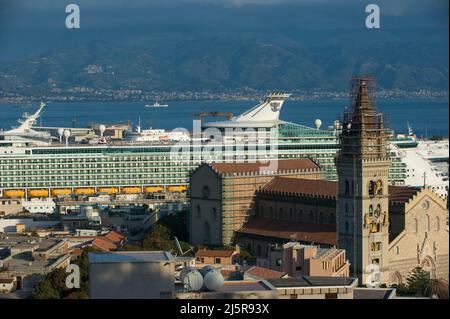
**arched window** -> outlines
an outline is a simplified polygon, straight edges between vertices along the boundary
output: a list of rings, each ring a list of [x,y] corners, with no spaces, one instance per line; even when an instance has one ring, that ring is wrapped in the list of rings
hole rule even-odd
[[[292,221],[293,217],[293,209],[291,208],[289,208],[289,219],[291,219]]]
[[[323,223],[324,219],[324,216],[323,212],[320,212],[319,215],[319,219],[320,223]]]
[[[430,230],[430,218],[428,214],[425,215],[424,225],[425,231],[429,232]]]
[[[206,221],[205,220],[204,227],[204,240],[205,242],[209,242],[210,240],[210,227],[208,222]]]
[[[283,208],[280,208],[279,211],[279,215],[277,219],[283,219]]]
[[[261,246],[259,245],[257,245],[257,256],[261,256]]]
[[[259,216],[265,217],[264,216],[264,208],[261,204],[259,212]]]
[[[270,209],[270,218],[271,218],[275,217],[273,215],[273,208],[271,205],[269,211]]]
[[[440,231],[440,220],[438,216],[436,216],[435,223],[435,229],[436,231]]]
[[[197,205],[196,210],[196,216],[197,218],[201,218],[201,209],[199,205]]]
[[[349,194],[349,184],[348,180],[345,180],[345,195],[348,196]]]
[[[349,225],[348,221],[345,221],[345,233],[349,233]]]
[[[215,207],[213,207],[212,210],[212,218],[213,220],[217,220],[217,211]]]
[[[348,203],[345,203],[345,213],[348,213]]]
[[[375,194],[378,195],[382,195],[383,191],[383,184],[381,180],[377,180],[375,183]]]
[[[368,192],[369,196],[373,196],[375,193],[375,183],[372,179],[369,183],[369,185]]]
[[[413,222],[413,229],[414,233],[418,233],[418,220],[415,218]]]
[[[336,222],[335,215],[336,214],[332,213],[330,215],[330,223],[335,224]]]
[[[300,221],[303,219],[303,210],[301,209],[299,209],[297,216],[297,220]]]
[[[375,215],[377,218],[381,216],[381,206],[382,205],[378,204],[376,209],[375,211]]]
[[[309,212],[309,217],[310,221],[314,221],[314,214],[312,210]]]

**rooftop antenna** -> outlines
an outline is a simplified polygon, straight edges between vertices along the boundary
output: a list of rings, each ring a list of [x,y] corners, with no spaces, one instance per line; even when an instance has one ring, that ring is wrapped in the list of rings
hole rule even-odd
[[[175,244],[176,244],[177,252],[180,255],[178,256],[183,256],[189,252],[194,248],[192,247],[186,251],[184,253],[181,247],[180,243],[177,237],[174,236]]]

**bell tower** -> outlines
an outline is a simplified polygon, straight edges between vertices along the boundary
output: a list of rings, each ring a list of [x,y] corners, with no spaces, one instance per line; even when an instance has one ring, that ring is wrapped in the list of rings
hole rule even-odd
[[[336,164],[338,176],[337,229],[339,248],[345,249],[352,268],[352,275],[357,276],[361,285],[366,285],[370,281],[374,286],[378,283],[388,283],[388,263],[387,256],[389,240],[388,196],[388,177],[390,164],[387,140],[387,131],[384,126],[382,114],[375,108],[375,80],[370,77],[356,77],[352,79],[350,96],[351,108],[345,111],[340,138],[341,148],[336,157]]]

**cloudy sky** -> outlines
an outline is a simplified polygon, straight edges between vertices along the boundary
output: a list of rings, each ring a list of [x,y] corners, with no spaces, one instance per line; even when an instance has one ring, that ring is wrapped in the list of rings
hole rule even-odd
[[[120,42],[132,39],[136,35],[151,32],[194,32],[205,30],[217,30],[221,32],[242,32],[247,31],[263,33],[267,31],[325,30],[342,31],[360,29],[364,29],[364,21],[366,17],[365,6],[370,3],[379,4],[381,12],[381,31],[395,29],[413,30],[418,29],[436,29],[448,31],[448,0],[385,0],[381,1],[341,0],[95,0],[0,0],[0,59],[9,59],[20,56],[29,55],[59,46],[64,46],[81,41],[90,41],[94,39],[116,40]],[[65,7],[70,3],[78,4],[81,11],[81,30],[69,30],[65,28]]]

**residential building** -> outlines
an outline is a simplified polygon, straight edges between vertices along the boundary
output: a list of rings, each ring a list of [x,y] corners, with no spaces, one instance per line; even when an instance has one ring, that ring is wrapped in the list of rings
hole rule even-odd
[[[350,274],[349,272],[350,264],[346,257],[345,250],[341,249],[321,247],[317,245],[307,245],[296,242],[290,242],[280,246],[278,245],[269,247],[267,258],[257,258],[257,265],[263,267],[278,271],[285,273],[291,277],[306,276],[348,277]]]
[[[196,266],[201,267],[207,265],[235,265],[239,260],[240,249],[238,245],[234,250],[216,250],[200,249],[195,253],[196,261]]]
[[[90,292],[89,294],[91,299],[172,299],[175,295],[175,259],[170,253],[161,251],[138,251],[134,252],[88,253],[89,262]]]

